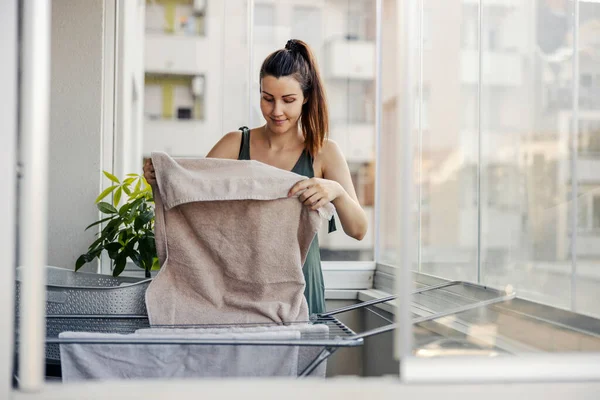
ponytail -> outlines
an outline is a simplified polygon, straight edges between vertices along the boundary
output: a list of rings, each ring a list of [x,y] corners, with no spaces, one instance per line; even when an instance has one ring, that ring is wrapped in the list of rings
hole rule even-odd
[[[284,49],[278,50],[268,56],[263,63],[260,72],[260,79],[270,75],[278,79],[282,76],[292,76],[299,82],[306,102],[302,107],[302,112],[300,121],[305,141],[305,148],[314,158],[323,145],[329,131],[329,117],[325,91],[314,54],[306,43],[300,40],[293,39],[288,41]]]

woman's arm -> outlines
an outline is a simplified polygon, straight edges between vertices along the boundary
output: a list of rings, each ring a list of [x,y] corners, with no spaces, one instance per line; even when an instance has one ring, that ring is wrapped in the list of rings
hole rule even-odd
[[[335,206],[343,229],[346,234],[358,240],[362,240],[366,233],[368,225],[367,216],[358,201],[347,163],[338,145],[329,139],[325,144],[319,155],[323,179],[317,178],[307,179],[296,184],[289,192],[289,197],[299,191],[306,190],[298,197],[302,202],[313,209],[321,207],[331,201]]]

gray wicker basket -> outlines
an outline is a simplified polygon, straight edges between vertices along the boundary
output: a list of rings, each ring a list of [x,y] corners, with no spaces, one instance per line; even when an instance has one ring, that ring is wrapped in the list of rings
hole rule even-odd
[[[60,332],[69,331],[102,332],[129,333],[148,325],[148,320],[144,318],[131,319],[129,318],[119,319],[118,315],[135,315],[146,316],[145,292],[152,279],[143,279],[127,277],[115,277],[108,275],[80,272],[50,266],[46,267],[47,277],[46,313],[47,317],[46,337],[57,337]],[[58,345],[47,345],[46,350],[46,358],[49,362],[61,360]],[[18,316],[20,300],[21,267],[18,267],[16,277],[16,303]],[[75,318],[57,318],[52,316],[79,316]]]

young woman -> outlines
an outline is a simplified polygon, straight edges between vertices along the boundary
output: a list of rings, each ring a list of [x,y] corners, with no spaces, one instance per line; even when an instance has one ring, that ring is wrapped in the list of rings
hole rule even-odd
[[[206,157],[246,160],[256,160],[275,167],[294,172],[310,178],[299,182],[290,189],[288,197],[305,190],[298,198],[305,206],[315,209],[333,201],[345,234],[362,241],[367,229],[367,218],[357,199],[346,160],[336,143],[327,139],[328,129],[328,109],[323,85],[314,56],[308,45],[301,40],[289,40],[284,49],[278,50],[268,56],[263,63],[260,72],[261,94],[261,112],[267,124],[251,129],[245,128],[226,134],[212,149]],[[311,314],[325,312],[324,287],[319,249],[318,236],[312,243],[303,268],[306,284],[305,294]],[[151,185],[155,183],[154,170],[150,160],[144,165],[144,176]],[[329,231],[335,230],[335,222],[331,220]]]

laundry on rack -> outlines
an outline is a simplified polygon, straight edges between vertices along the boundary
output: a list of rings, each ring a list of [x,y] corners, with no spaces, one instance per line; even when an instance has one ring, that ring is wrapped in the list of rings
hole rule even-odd
[[[226,324],[308,321],[308,308],[303,294],[305,286],[302,267],[310,245],[324,218],[331,219],[334,209],[331,202],[316,212],[302,205],[297,198],[288,198],[287,193],[292,186],[305,177],[255,161],[246,161],[215,159],[174,159],[163,153],[153,153],[152,158],[158,184],[152,187],[156,206],[155,231],[156,243],[161,269],[146,291],[146,304],[151,325]]]
[[[60,352],[63,383],[90,380],[164,378],[205,378],[228,377],[284,377],[297,376],[298,372],[299,350],[297,346],[266,346],[234,344],[223,345],[211,344],[200,345],[196,344],[93,344],[81,342],[73,344],[60,344]],[[193,332],[185,333],[151,332],[124,334],[89,332],[64,332],[59,334],[59,339],[83,340],[131,340],[150,339],[159,341],[180,340],[212,340],[216,339],[232,341],[241,340],[298,340],[301,336],[300,331],[288,330],[277,331],[273,330],[246,332],[235,330],[228,332],[226,328],[222,332],[207,333]]]
[[[318,339],[323,339],[328,338],[329,332],[329,327],[324,324],[313,324],[302,323],[298,324],[258,326],[233,326],[225,328],[221,327],[169,328],[148,328],[138,329],[135,333],[141,335],[164,334],[178,334],[184,335],[197,334],[248,333],[295,331],[301,334],[300,338],[306,341]],[[306,368],[319,354],[322,350],[324,346],[296,346],[298,350],[297,374],[300,375]],[[319,377],[324,378],[326,375],[326,369],[327,361],[325,360],[308,376],[313,377]],[[252,347],[252,345],[243,345]]]

